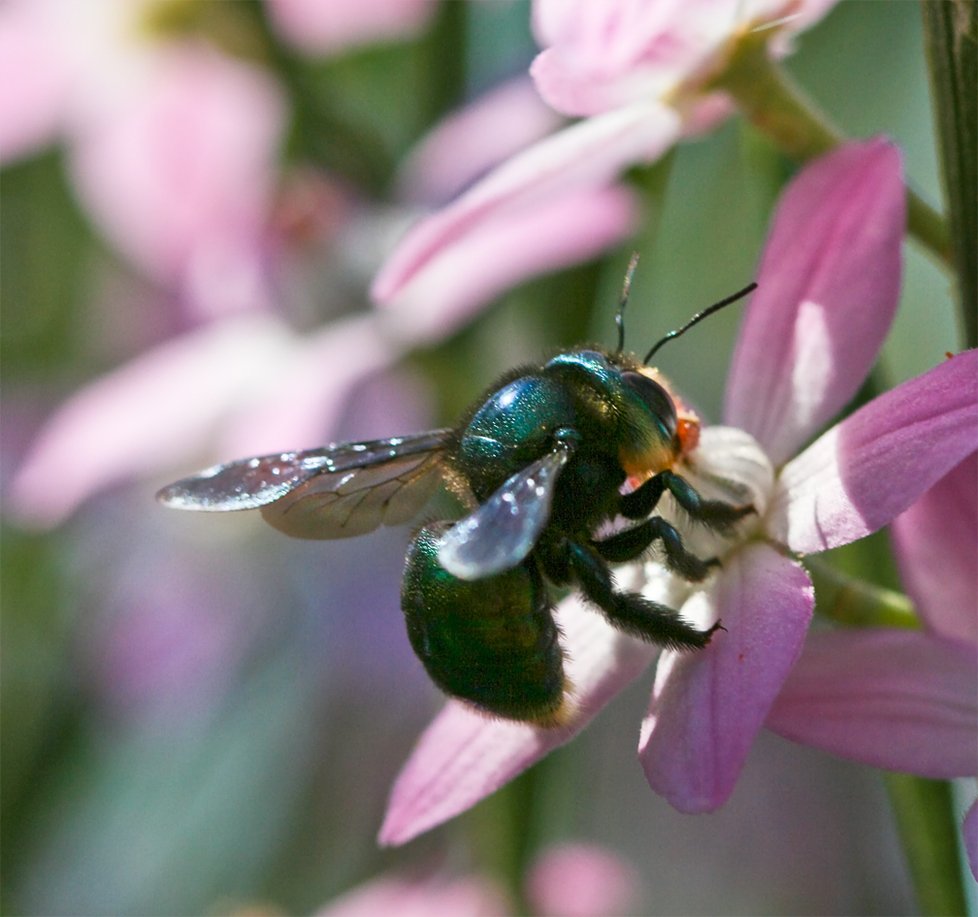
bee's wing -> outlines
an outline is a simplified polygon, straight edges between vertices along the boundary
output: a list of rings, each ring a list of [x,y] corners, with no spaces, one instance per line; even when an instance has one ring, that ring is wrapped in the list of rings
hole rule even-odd
[[[217,465],[163,488],[156,497],[168,507],[206,511],[230,511],[259,508],[268,523],[293,537],[329,539],[364,534],[383,524],[397,524],[407,521],[420,510],[442,479],[444,454],[452,435],[450,430],[444,429],[416,435],[368,442],[333,445],[319,449],[270,455]]]
[[[462,580],[476,580],[513,568],[522,561],[533,548],[550,518],[552,502],[559,473],[570,457],[571,451],[565,444],[510,477],[482,504],[472,513],[458,522],[442,536],[438,551],[438,560],[447,571]]]

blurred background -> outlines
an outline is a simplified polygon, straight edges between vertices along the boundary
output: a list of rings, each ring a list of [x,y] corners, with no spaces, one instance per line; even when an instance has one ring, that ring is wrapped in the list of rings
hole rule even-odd
[[[448,200],[498,160],[561,125],[525,79],[536,48],[526,2],[361,2],[329,23],[302,2],[81,2],[7,4],[0,12],[0,94],[5,95],[0,246],[3,314],[2,909],[27,914],[301,913],[315,911],[376,876],[447,877],[502,884],[514,856],[537,862],[560,844],[581,843],[618,866],[624,887],[603,897],[607,913],[913,913],[915,906],[883,786],[875,773],[763,734],[728,806],[712,816],[681,816],[649,791],[634,752],[651,679],[627,691],[580,738],[478,808],[401,849],[379,850],[375,841],[390,783],[441,701],[409,649],[399,610],[399,579],[409,528],[385,530],[345,543],[291,541],[251,517],[170,514],[152,499],[161,484],[211,463],[260,452],[399,434],[450,424],[504,369],[584,339],[614,345],[614,311],[629,252],[642,251],[628,315],[628,345],[640,351],[692,313],[752,280],[773,203],[793,167],[739,118],[628,177],[627,198],[640,214],[563,263],[442,313],[437,285],[387,308],[399,336],[382,335],[368,285],[411,221]],[[853,138],[885,133],[901,145],[911,186],[941,208],[919,10],[915,4],[848,1],[800,39],[787,67]],[[909,242],[903,300],[877,372],[886,387],[933,366],[958,343],[945,277]],[[734,307],[662,353],[660,366],[706,418],[717,417],[739,313]],[[457,130],[459,112],[483,114],[482,134]],[[883,585],[896,585],[886,559],[875,565]],[[886,552],[882,537],[859,550]]]

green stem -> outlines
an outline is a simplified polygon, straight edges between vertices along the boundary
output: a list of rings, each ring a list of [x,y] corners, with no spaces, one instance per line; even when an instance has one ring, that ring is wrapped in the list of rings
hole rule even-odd
[[[955,915],[967,913],[962,880],[962,870],[957,839],[958,833],[950,784],[946,781],[931,780],[904,774],[886,773],[885,779],[904,849],[906,853],[921,913],[927,915]]]
[[[945,198],[952,232],[959,304],[966,345],[978,346],[978,208],[974,205],[978,197],[978,54],[978,14],[973,0],[953,0],[949,2],[928,2],[921,3],[925,32],[925,45],[933,95]]]
[[[805,562],[815,586],[818,614],[837,623],[851,627],[886,627],[908,629],[920,628],[920,623],[913,605],[905,595],[867,582],[845,574],[814,558],[808,558]]]
[[[804,162],[830,151],[845,141],[844,134],[776,61],[767,56],[765,36],[747,35],[738,41],[724,71],[707,88],[724,90],[734,97],[745,116],[760,130],[770,137],[784,153],[799,161]],[[914,192],[907,188],[908,230],[945,268],[952,263],[951,243],[945,219]]]
[[[538,763],[505,786],[473,812],[477,861],[489,870],[506,888],[516,915],[530,914],[532,909],[526,897],[525,881],[528,870],[539,851],[542,839],[542,808],[540,804],[541,790],[551,769],[549,760]]]

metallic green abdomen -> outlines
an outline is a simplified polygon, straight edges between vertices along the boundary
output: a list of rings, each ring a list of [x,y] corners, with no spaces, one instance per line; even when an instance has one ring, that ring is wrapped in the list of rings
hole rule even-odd
[[[546,589],[535,566],[529,561],[507,572],[472,582],[459,580],[443,569],[437,559],[437,541],[451,525],[443,522],[423,527],[408,550],[402,590],[402,605],[412,646],[434,682],[448,694],[464,700],[489,713],[522,720],[551,721],[562,704],[564,691],[563,659]]]

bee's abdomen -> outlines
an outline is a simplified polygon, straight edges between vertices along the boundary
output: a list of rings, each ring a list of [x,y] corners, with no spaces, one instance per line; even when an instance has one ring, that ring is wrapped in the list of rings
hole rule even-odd
[[[442,568],[437,559],[437,541],[451,524],[438,523],[422,528],[408,550],[402,590],[402,605],[412,646],[435,683],[449,695],[460,698],[489,713],[508,718],[548,724],[555,724],[564,699],[563,659],[545,585],[531,560],[512,570],[476,581],[460,581]]]

